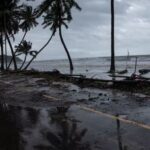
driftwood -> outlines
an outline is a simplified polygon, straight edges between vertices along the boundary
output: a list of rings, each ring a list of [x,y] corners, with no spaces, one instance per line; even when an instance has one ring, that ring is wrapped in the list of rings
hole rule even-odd
[[[115,77],[120,77],[125,78],[122,80],[110,80],[87,78],[84,76],[76,74],[77,75],[63,74],[59,73],[61,72],[41,72],[35,71],[31,70],[33,71],[27,71],[21,72],[23,71],[17,72],[8,72],[11,73],[20,73],[26,75],[30,75],[34,77],[41,77],[45,78],[49,80],[56,81],[65,81],[73,83],[81,87],[81,88],[88,87],[100,88],[105,89],[110,88],[114,88],[122,90],[133,91],[149,90],[150,88],[150,80],[146,80],[144,77],[144,79],[132,80],[131,77],[127,76],[111,76],[115,79]]]
[[[128,72],[128,70],[126,68],[125,70],[119,71],[116,73],[120,74],[124,74]]]
[[[73,75],[69,74],[62,74],[60,75],[71,77],[77,77],[82,78],[86,78],[86,76],[85,75],[77,74],[71,74]]]
[[[126,80],[133,80],[132,76],[128,76],[116,75],[109,75],[110,77],[119,78],[124,78]],[[138,80],[150,80],[150,78],[146,77],[141,77],[143,76],[139,75]]]
[[[139,73],[144,74],[146,74],[150,72],[150,69],[141,69],[140,68]]]
[[[99,79],[85,78],[78,78],[76,79],[86,80],[84,81],[98,82],[107,82],[120,83],[137,83],[141,82],[150,83],[150,81],[144,80],[131,80],[129,76],[129,79],[123,80],[113,80]],[[67,76],[70,78],[74,78],[76,77],[71,77]],[[145,79],[144,77],[143,79]]]

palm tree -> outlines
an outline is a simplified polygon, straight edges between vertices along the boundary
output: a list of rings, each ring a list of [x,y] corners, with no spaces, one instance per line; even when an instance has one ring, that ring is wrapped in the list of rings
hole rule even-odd
[[[30,6],[24,5],[20,15],[21,15],[21,19],[22,21],[19,26],[22,30],[24,33],[24,35],[20,43],[23,41],[28,31],[32,28],[36,27],[38,24],[38,22],[36,20],[36,16],[35,12],[32,7],[33,6]]]
[[[31,56],[33,56],[26,66],[24,68],[25,71],[30,65],[39,53],[41,53],[50,42],[51,41],[53,36],[54,36],[55,32],[54,31],[46,43],[37,51],[35,52],[37,53],[33,53],[35,54]],[[41,12],[41,8],[37,10],[34,12],[34,18],[37,18],[41,16],[42,15],[43,11],[43,10],[42,8],[42,13]],[[35,24],[33,21],[34,25],[35,25]]]
[[[70,72],[72,75],[73,71],[73,65],[72,60],[66,45],[63,38],[62,33],[62,26],[68,28],[68,25],[67,25],[72,19],[72,15],[71,11],[73,7],[77,8],[78,10],[82,10],[81,9],[77,3],[76,4],[75,0],[45,0],[37,9],[38,15],[42,15],[40,14],[45,13],[44,18],[44,23],[43,21],[44,28],[49,27],[54,35],[58,28],[59,32],[59,36],[62,44],[66,52],[67,56],[69,60],[70,68]]]
[[[20,12],[20,20],[21,24],[20,22],[19,27],[24,33],[24,34],[20,42],[20,44],[24,41],[25,37],[26,36],[28,31],[32,28],[36,27],[38,25],[38,21],[37,23],[35,13],[32,7],[27,5],[23,5],[23,6]],[[12,59],[9,64],[7,69],[9,69],[10,66],[12,62]],[[17,52],[18,51],[15,51],[15,55]]]
[[[43,51],[45,47],[49,44],[52,39],[52,38],[54,35],[54,33],[52,33],[52,34],[48,40],[38,51],[34,51],[34,54],[33,54],[31,59],[28,63],[24,68],[25,71],[30,65],[39,53],[41,53],[41,51]]]
[[[19,18],[20,8],[23,6],[19,6],[19,0],[1,0],[0,7],[0,31],[1,35],[5,36],[10,47],[11,52],[14,64],[14,67],[16,71],[17,67],[15,56],[12,45],[10,38],[15,36],[13,35],[16,34],[18,32],[19,28],[19,24],[20,20]]]
[[[115,71],[115,39],[114,30],[115,32],[114,26],[115,22],[114,7],[114,0],[111,0],[111,61],[110,72],[114,73]]]
[[[24,60],[21,66],[20,65],[20,70],[21,70],[25,63],[28,55],[29,54],[32,47],[32,43],[31,42],[27,42],[25,39],[23,42],[22,40],[22,44],[21,42],[17,47],[16,45],[16,52],[17,56],[23,54],[25,55]]]

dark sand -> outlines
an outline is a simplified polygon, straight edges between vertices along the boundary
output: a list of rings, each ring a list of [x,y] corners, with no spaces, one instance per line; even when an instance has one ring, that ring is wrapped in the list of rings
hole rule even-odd
[[[0,126],[0,149],[18,149],[22,150],[25,149],[30,150],[34,149],[49,150],[113,150],[150,150],[150,146],[149,142],[150,136],[150,115],[150,97],[143,94],[127,92],[121,92],[117,90],[110,89],[82,88],[67,82],[57,81],[48,81],[43,78],[34,78],[30,76],[20,75],[15,74],[9,75],[1,75],[0,80],[0,97],[1,101],[0,110],[0,121],[2,122]],[[137,122],[141,125],[135,125],[114,119],[105,115],[95,112],[88,111],[83,109],[84,107],[111,115],[118,116],[123,119]],[[146,125],[145,129],[142,125],[142,124]]]

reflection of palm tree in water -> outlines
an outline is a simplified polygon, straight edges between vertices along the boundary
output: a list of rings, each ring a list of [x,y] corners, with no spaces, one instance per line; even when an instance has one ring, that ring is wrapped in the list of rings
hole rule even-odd
[[[57,126],[56,133],[54,133],[49,131],[46,133],[42,133],[44,137],[50,144],[50,146],[45,146],[41,145],[35,146],[36,149],[53,150],[90,150],[89,144],[86,142],[82,142],[83,138],[85,135],[87,131],[86,129],[78,130],[77,125],[78,124],[74,121],[69,120],[69,118],[67,117],[65,112],[61,113],[51,113],[51,122],[49,122]]]

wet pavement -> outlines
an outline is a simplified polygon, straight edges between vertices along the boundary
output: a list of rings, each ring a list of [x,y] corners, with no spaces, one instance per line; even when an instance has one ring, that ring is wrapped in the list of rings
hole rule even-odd
[[[74,105],[64,111],[60,111],[59,107],[46,108],[32,108],[16,106],[1,104],[0,107],[0,149],[5,150],[54,150],[117,150],[150,150],[149,138],[150,140],[150,131],[143,128],[123,123],[118,120],[113,120],[109,118],[85,111],[80,109],[80,107]]]
[[[89,88],[80,88],[77,86],[70,83],[54,82],[48,82],[44,79],[40,78],[33,78],[29,77],[12,75],[12,76],[3,75],[0,79],[0,145],[0,149],[5,150],[150,150],[150,115],[149,117],[150,109],[150,99],[148,96],[139,94],[127,93],[114,90],[104,90]],[[134,121],[138,124],[127,122],[121,120],[129,120]],[[83,109],[85,107],[95,111],[90,111]],[[119,120],[118,116],[123,119]],[[109,113],[111,117],[107,117]],[[146,128],[141,125],[146,125]],[[103,113],[96,113],[101,112]]]

